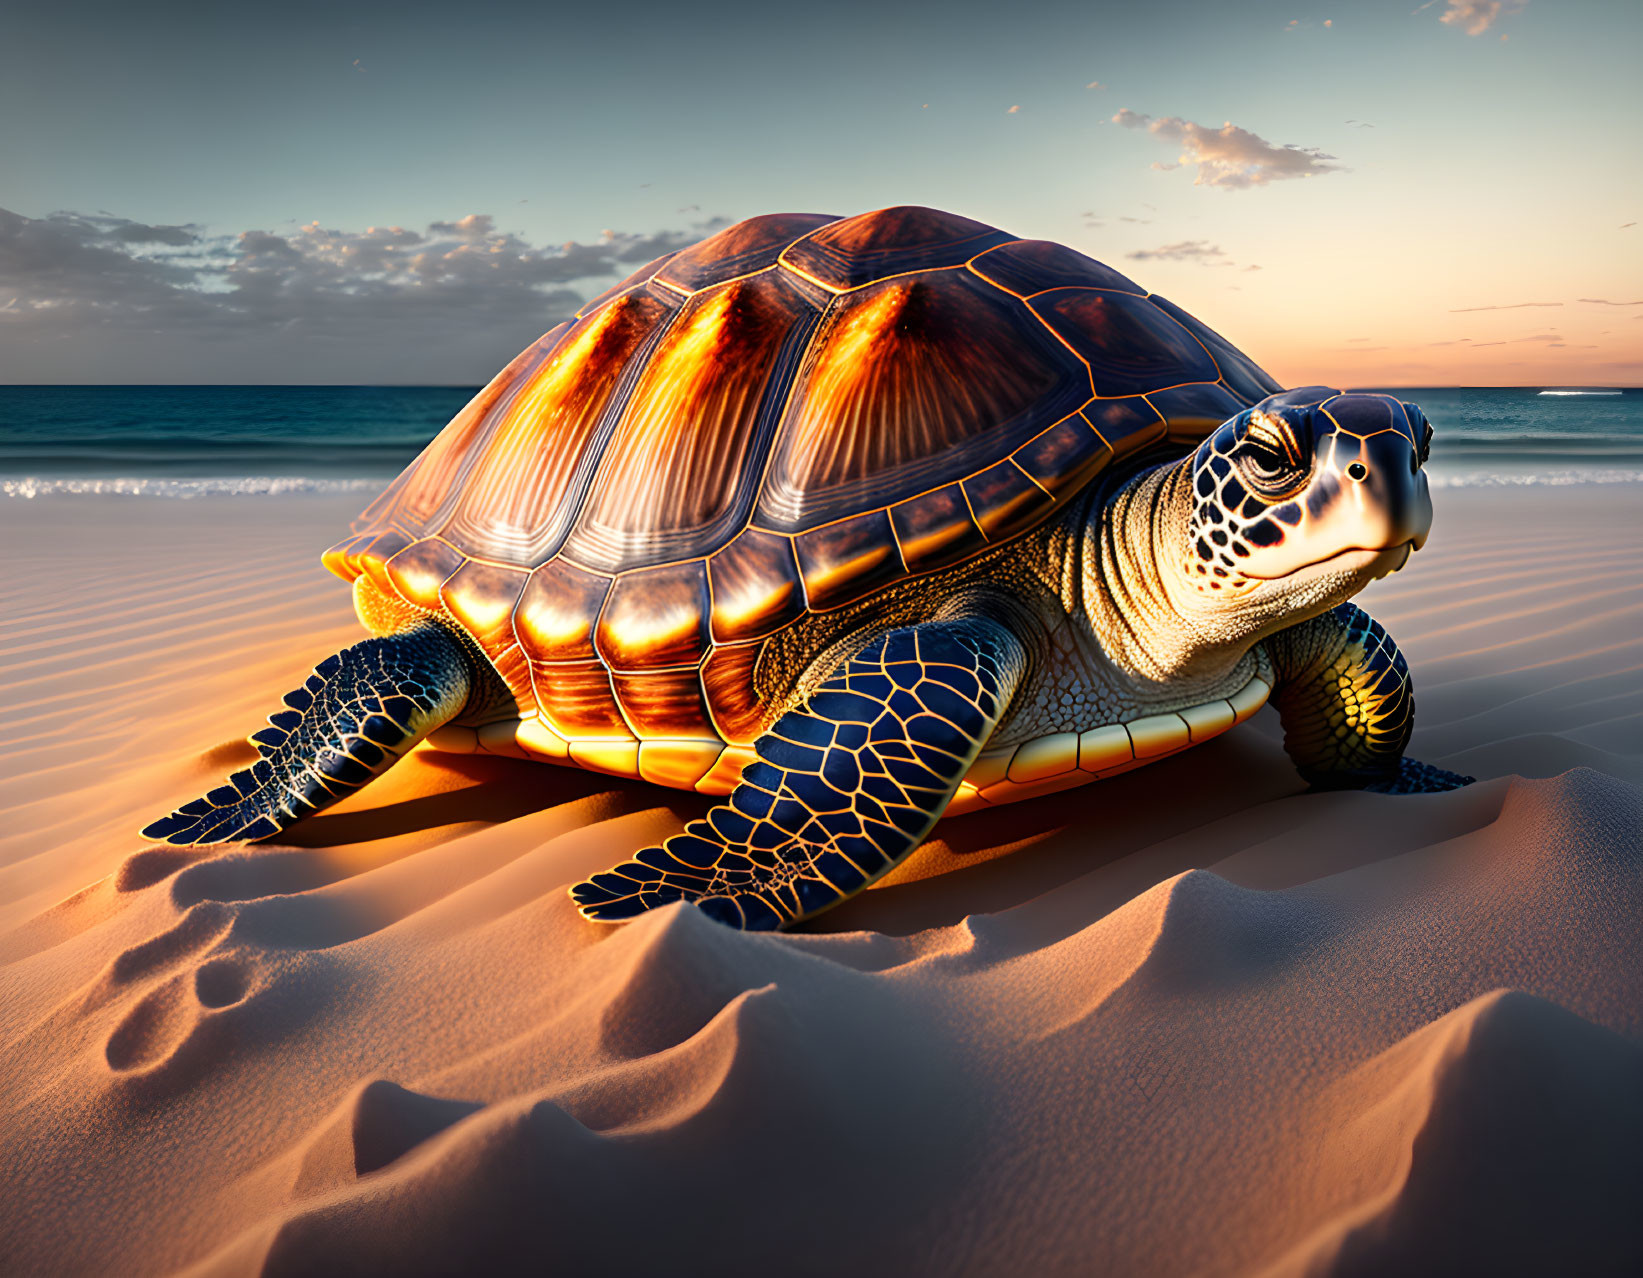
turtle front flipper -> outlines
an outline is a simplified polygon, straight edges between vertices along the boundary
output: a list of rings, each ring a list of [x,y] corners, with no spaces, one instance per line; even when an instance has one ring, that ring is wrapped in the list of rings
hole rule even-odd
[[[890,631],[844,661],[802,706],[785,714],[755,744],[760,759],[748,765],[727,801],[658,847],[644,849],[631,861],[575,885],[570,891],[584,918],[619,922],[674,901],[689,900],[719,921],[744,929],[765,930],[786,926],[832,907],[887,873],[923,841],[994,729],[1026,669],[1025,649],[1011,631],[985,618],[965,618]]]
[[[305,682],[283,698],[286,708],[270,716],[270,725],[251,735],[260,758],[248,768],[233,773],[225,784],[145,827],[142,837],[174,844],[204,844],[269,839],[294,822],[347,796],[387,769],[420,740],[464,709],[474,677],[461,642],[439,623],[428,621],[394,634],[368,639],[322,661]]]
[[[1266,643],[1278,679],[1271,699],[1285,728],[1284,746],[1302,775],[1316,789],[1362,789],[1397,794],[1445,791],[1473,783],[1472,778],[1403,757],[1414,725],[1414,696],[1406,661],[1385,629],[1354,604],[1343,604],[1322,615],[1272,636]]]

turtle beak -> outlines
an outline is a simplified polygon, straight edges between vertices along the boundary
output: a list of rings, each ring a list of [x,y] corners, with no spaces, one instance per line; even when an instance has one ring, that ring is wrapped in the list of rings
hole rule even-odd
[[[1273,580],[1350,555],[1369,559],[1408,547],[1410,552],[1423,546],[1431,528],[1432,506],[1426,477],[1410,437],[1393,429],[1362,435],[1340,429],[1319,441],[1318,457],[1309,492],[1286,508],[1294,515],[1265,521],[1266,529],[1279,535],[1270,541],[1257,540],[1255,551],[1242,562],[1246,577]],[[1397,566],[1408,559],[1408,550],[1399,559]],[[1292,533],[1281,525],[1296,525]]]
[[[1433,512],[1427,476],[1421,468],[1418,451],[1407,436],[1396,430],[1386,430],[1366,438],[1337,432],[1329,463],[1338,475],[1341,484],[1339,517],[1352,527],[1341,530],[1346,542],[1366,549],[1389,548],[1409,543],[1416,551],[1423,547],[1430,533]]]

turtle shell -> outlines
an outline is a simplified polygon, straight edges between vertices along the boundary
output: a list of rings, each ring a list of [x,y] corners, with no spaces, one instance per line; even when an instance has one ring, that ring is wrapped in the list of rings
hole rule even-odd
[[[809,613],[844,607],[903,578],[951,567],[1043,524],[1107,465],[1174,434],[1192,440],[1280,387],[1268,374],[1197,320],[1102,264],[1055,243],[1018,239],[985,224],[927,208],[897,207],[848,218],[793,213],[756,217],[647,265],[538,340],[485,387],[363,514],[325,563],[347,580],[366,573],[380,589],[455,619],[483,647],[516,694],[522,716],[538,715],[558,738],[623,746],[651,739],[745,742],[758,728],[751,672],[767,637]]]

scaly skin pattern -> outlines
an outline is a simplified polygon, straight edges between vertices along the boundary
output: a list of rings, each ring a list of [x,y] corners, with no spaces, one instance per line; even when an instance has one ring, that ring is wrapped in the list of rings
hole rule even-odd
[[[1324,615],[1281,632],[1267,642],[1279,681],[1272,701],[1285,727],[1285,748],[1303,777],[1317,789],[1366,788],[1389,793],[1408,793],[1455,788],[1473,780],[1402,757],[1414,725],[1414,692],[1404,657],[1382,627],[1354,604],[1342,604]]]
[[[988,737],[1026,668],[1025,651],[1010,630],[986,618],[968,618],[891,631],[849,658],[799,708],[787,712],[758,743],[759,760],[745,768],[730,800],[661,845],[571,888],[584,918],[616,922],[675,900],[690,899],[717,920],[745,929],[766,930],[794,923],[837,903],[887,873],[924,839]]]
[[[458,713],[467,701],[473,681],[462,641],[438,622],[423,621],[399,633],[368,639],[322,661],[302,685],[284,697],[285,708],[270,717],[270,725],[250,737],[260,756],[254,764],[231,775],[225,784],[144,828],[142,837],[185,845],[272,838],[294,822],[344,798],[380,774],[431,731]]]
[[[987,745],[989,751],[1233,697],[1261,671],[1252,637],[1229,623],[1219,602],[1195,611],[1176,605],[1164,583],[1167,561],[1153,547],[1182,537],[1168,515],[1179,491],[1189,487],[1188,461],[1153,467],[1086,495],[1050,525],[992,555],[943,574],[900,584],[861,605],[807,618],[772,640],[757,670],[761,696],[769,705],[785,708],[801,702],[845,657],[878,634],[930,618],[933,601],[986,613],[1005,622],[1028,651],[1029,663],[1019,690]],[[1283,607],[1251,613],[1274,629],[1294,619]]]

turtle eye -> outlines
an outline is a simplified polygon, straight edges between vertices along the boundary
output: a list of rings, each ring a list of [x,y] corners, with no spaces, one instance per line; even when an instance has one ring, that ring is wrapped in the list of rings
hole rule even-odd
[[[1250,415],[1236,453],[1237,465],[1249,487],[1269,499],[1288,495],[1291,489],[1305,482],[1310,468],[1304,461],[1292,426],[1280,418],[1257,410]]]
[[[1257,437],[1244,439],[1237,453],[1237,466],[1248,487],[1265,500],[1279,500],[1289,496],[1307,482],[1311,467],[1305,466],[1287,450]]]
[[[1245,458],[1250,467],[1258,474],[1278,477],[1287,467],[1287,461],[1276,449],[1255,440],[1246,441]]]

